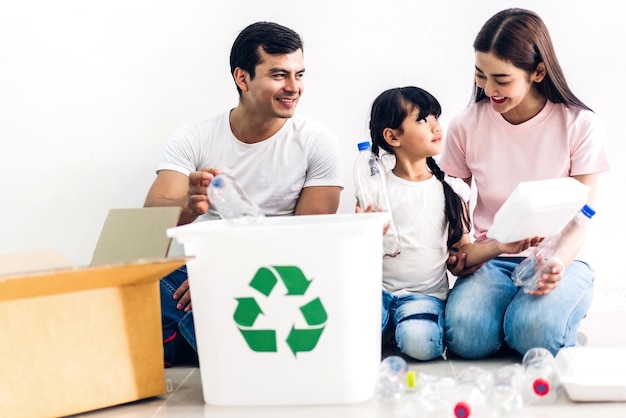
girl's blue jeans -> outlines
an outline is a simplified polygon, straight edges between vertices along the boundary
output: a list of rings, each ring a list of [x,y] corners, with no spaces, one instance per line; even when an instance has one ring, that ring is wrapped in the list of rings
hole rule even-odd
[[[511,272],[524,259],[520,257],[501,257],[488,261],[472,275],[457,279],[449,295],[446,306],[445,343],[449,351],[464,358],[473,359],[483,358],[496,353],[506,345],[523,355],[529,349],[535,347],[544,347],[556,355],[560,348],[576,345],[579,324],[586,314],[592,301],[594,281],[594,272],[585,262],[575,261],[566,268],[555,290],[543,296],[534,296],[526,294],[511,281]]]
[[[174,300],[173,296],[175,292],[188,277],[187,273],[186,266],[181,267],[160,280],[160,290],[164,356],[164,362],[166,367],[179,364],[192,364],[197,362],[197,350],[192,310],[185,312],[176,308],[178,301]]]
[[[441,356],[444,350],[443,339],[445,302],[435,297],[415,293],[409,294],[395,295],[383,289],[382,294],[382,328],[383,342],[388,338],[395,338],[395,342],[402,353],[418,360],[430,360]]]

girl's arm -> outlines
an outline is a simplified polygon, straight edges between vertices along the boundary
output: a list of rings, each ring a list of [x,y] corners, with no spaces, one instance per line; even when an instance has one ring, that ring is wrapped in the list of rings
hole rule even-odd
[[[463,234],[458,242],[451,247],[451,254],[455,254],[458,256],[465,254],[464,268],[469,269],[478,266],[503,253],[516,254],[540,242],[540,238],[529,238],[519,241],[505,244],[495,240],[479,244],[471,242],[469,230],[464,230]],[[469,204],[465,203],[464,209],[466,216],[469,211]],[[471,178],[464,180],[471,183]]]
[[[523,251],[532,246],[536,246],[541,240],[539,237],[529,238],[510,243],[504,243],[494,240],[483,243],[476,243],[470,242],[469,234],[464,234],[463,237],[453,248],[457,248],[457,252],[466,254],[465,266],[469,267],[483,263],[503,253],[512,254],[516,254]]]

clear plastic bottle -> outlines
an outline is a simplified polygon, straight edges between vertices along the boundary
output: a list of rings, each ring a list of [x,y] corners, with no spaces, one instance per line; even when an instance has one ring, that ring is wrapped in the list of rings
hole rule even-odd
[[[238,183],[234,178],[226,174],[221,174],[214,177],[207,189],[207,194],[210,202],[215,208],[222,218],[237,224],[246,225],[251,225],[260,222],[265,216],[259,207],[252,203]]]
[[[512,364],[500,367],[493,372],[493,385],[488,396],[488,404],[491,412],[491,416],[495,418],[501,418],[514,416],[523,406],[524,368],[518,363]]]
[[[524,402],[528,404],[552,404],[556,402],[561,388],[555,359],[551,352],[544,348],[536,347],[527,351],[523,357],[522,361],[522,365],[524,369],[524,388],[523,392]]]
[[[524,292],[527,293],[537,289],[537,284],[542,275],[555,265],[563,265],[562,260],[574,256],[571,252],[578,248],[580,244],[584,241],[586,228],[588,221],[594,216],[595,212],[590,206],[585,205],[568,223],[557,235],[544,239],[535,249],[533,253],[519,264],[514,270],[511,277],[516,286],[523,287]]]
[[[415,405],[416,417],[429,417],[433,416],[440,417],[453,417],[454,409],[452,404],[456,387],[455,379],[451,377],[444,377],[421,373],[419,373],[416,383],[417,391],[412,394],[416,399]]]
[[[370,146],[369,142],[362,142],[358,144],[359,153],[356,160],[353,173],[356,192],[359,206],[364,210],[371,206],[372,211],[389,211],[391,219],[388,224],[388,228],[383,238],[383,247],[384,255],[391,256],[396,256],[399,252],[399,239],[396,227],[391,214],[386,175],[384,167],[377,156],[371,152]]]
[[[407,382],[406,377],[408,370],[408,364],[402,357],[391,355],[382,360],[379,371],[376,383],[375,390],[376,395],[379,400],[385,402],[392,402],[400,400],[407,390]]]
[[[457,418],[467,418],[485,415],[487,391],[492,386],[492,376],[490,372],[478,366],[470,366],[459,373],[455,378],[455,385],[453,394],[452,405],[453,416]]]

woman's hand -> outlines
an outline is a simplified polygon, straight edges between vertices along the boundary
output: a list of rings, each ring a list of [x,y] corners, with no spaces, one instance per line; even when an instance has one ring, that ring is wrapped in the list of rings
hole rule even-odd
[[[537,283],[537,289],[529,292],[530,295],[540,296],[548,294],[555,289],[562,278],[564,267],[558,260],[550,260],[544,261],[540,254],[536,262],[536,269],[540,269],[542,272],[541,276]]]

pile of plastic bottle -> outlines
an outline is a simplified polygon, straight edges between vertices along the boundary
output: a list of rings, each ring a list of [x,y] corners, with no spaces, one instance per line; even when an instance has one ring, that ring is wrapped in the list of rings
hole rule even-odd
[[[382,361],[375,389],[377,400],[394,410],[396,418],[428,417],[452,417],[456,418],[483,417],[512,417],[526,405],[551,404],[556,402],[561,391],[554,357],[548,350],[541,348],[533,348],[524,355],[521,364],[515,363],[489,370],[476,366],[467,367],[454,377],[445,377],[409,370],[407,362],[400,356],[389,356]]]

